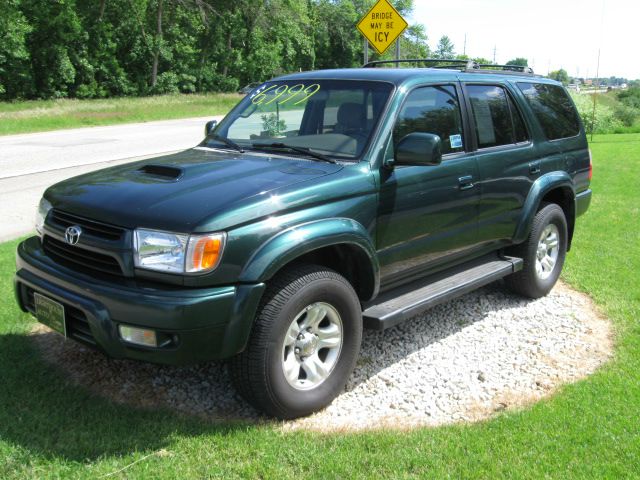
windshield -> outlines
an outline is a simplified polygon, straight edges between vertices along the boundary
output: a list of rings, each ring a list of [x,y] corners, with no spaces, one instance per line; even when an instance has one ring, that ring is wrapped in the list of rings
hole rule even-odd
[[[204,145],[212,147],[225,146],[223,139],[228,139],[244,149],[263,149],[277,144],[279,148],[298,147],[298,154],[302,148],[328,156],[348,159],[358,157],[366,146],[393,87],[389,83],[348,80],[301,80],[295,81],[277,81],[264,83],[241,102],[205,140]]]

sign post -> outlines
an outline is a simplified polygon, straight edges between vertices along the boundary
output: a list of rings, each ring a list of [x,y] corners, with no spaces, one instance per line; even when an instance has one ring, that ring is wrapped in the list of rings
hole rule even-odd
[[[365,38],[364,59],[366,64],[368,61],[368,49],[367,42],[372,45],[377,52],[381,55],[395,42],[396,46],[396,59],[399,59],[400,53],[400,45],[399,38],[408,25],[406,21],[389,2],[388,0],[378,0],[377,2],[361,20],[356,26]]]
[[[369,59],[369,44],[367,39],[365,37],[364,39],[363,47],[364,57],[364,63],[365,65],[368,63]]]

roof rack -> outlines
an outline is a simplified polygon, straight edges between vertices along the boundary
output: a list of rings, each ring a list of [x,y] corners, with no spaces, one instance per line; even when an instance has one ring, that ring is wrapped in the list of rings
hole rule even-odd
[[[477,70],[488,70],[499,71],[505,73],[513,73],[529,75],[534,75],[534,71],[531,67],[518,65],[504,65],[482,64],[477,64]]]
[[[482,73],[486,72],[507,74],[526,75],[535,75],[532,68],[527,66],[513,65],[505,65],[479,64],[472,60],[439,59],[427,58],[425,59],[380,60],[368,62],[362,68],[374,68],[382,65],[389,64],[397,65],[405,63],[414,64],[424,64],[428,68],[456,69],[461,71],[468,72]]]
[[[416,63],[427,64],[435,64],[429,68],[454,68],[462,70],[473,68],[477,63],[471,60],[440,59],[428,58],[424,59],[411,59],[389,60],[379,60],[366,63],[362,68],[374,68],[386,64]]]

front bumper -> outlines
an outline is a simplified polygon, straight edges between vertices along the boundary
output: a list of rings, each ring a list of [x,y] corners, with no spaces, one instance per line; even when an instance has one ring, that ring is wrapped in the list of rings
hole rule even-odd
[[[17,301],[21,309],[33,313],[33,293],[38,292],[65,305],[68,337],[97,348],[114,358],[127,358],[165,364],[183,364],[228,358],[243,350],[246,345],[257,307],[265,287],[262,283],[258,284],[236,285],[202,289],[177,288],[169,286],[142,286],[133,281],[124,279],[120,282],[111,282],[80,273],[55,263],[44,254],[38,237],[32,237],[19,244],[16,257],[17,269],[14,282]],[[119,337],[118,324],[153,329],[172,337],[173,341],[167,346],[156,348],[137,346],[126,343]]]

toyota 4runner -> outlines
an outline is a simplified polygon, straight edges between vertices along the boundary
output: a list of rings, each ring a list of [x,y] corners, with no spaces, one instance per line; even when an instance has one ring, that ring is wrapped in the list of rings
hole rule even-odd
[[[434,305],[501,278],[511,290],[534,299],[548,293],[558,278],[571,243],[576,219],[590,206],[591,159],[583,126],[569,95],[559,83],[534,75],[529,69],[452,62],[447,66],[420,60],[421,68],[384,68],[381,61],[360,68],[309,72],[283,76],[262,84],[243,99],[219,124],[209,122],[203,142],[191,150],[80,175],[48,188],[39,204],[35,235],[22,242],[17,250],[16,297],[21,308],[63,335],[115,357],[170,364],[229,359],[231,379],[243,397],[267,414],[285,419],[306,415],[327,405],[343,388],[357,360],[363,328],[384,329],[395,326]]]

